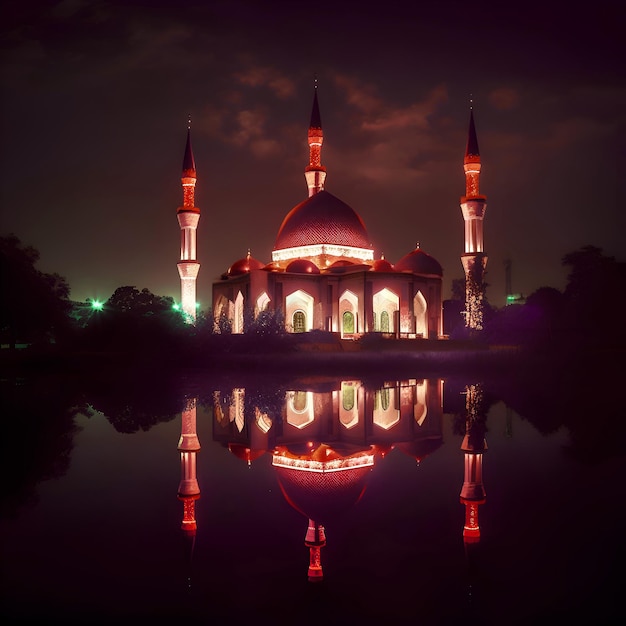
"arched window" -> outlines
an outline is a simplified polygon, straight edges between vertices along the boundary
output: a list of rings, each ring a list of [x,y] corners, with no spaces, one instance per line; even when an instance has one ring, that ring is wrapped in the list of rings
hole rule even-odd
[[[389,409],[390,401],[390,394],[388,388],[384,388],[376,391],[375,400],[375,409],[377,409],[385,411]]]
[[[355,332],[354,325],[354,314],[350,311],[345,311],[343,314],[343,334],[352,334]]]
[[[300,310],[294,312],[293,317],[293,329],[294,333],[302,333],[306,331],[306,317],[304,312]]]
[[[293,409],[298,412],[304,412],[307,407],[307,393],[303,391],[295,391],[293,397]]]
[[[390,322],[389,313],[386,311],[382,311],[380,315],[380,331],[385,333],[389,333],[390,331]]]
[[[344,411],[352,411],[354,407],[355,403],[355,388],[352,386],[345,385],[342,390],[342,403]]]
[[[375,332],[378,332],[380,330],[378,326],[377,319],[377,315],[375,311],[373,313],[373,328]]]

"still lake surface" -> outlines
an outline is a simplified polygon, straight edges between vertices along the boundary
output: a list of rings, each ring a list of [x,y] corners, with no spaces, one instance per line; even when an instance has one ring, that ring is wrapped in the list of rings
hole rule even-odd
[[[623,593],[626,461],[620,444],[593,411],[609,411],[622,420],[623,409],[607,391],[576,380],[542,392],[515,390],[515,379],[492,385],[488,379],[463,376],[366,380],[351,376],[281,378],[196,373],[171,384],[130,375],[76,384],[62,378],[3,381],[4,491],[2,514],[2,623],[130,624],[171,622],[248,624],[252,621],[341,624],[552,624],[564,618],[583,618],[588,624],[624,624]],[[306,533],[317,525],[318,537]],[[534,406],[543,397],[547,408]]]

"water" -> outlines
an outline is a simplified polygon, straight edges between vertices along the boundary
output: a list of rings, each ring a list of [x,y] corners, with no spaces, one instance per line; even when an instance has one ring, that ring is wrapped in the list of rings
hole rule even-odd
[[[517,389],[523,382],[430,377],[387,381],[318,376],[292,380],[199,374],[171,384],[149,377],[137,378],[8,380],[3,383],[4,477],[2,532],[2,616],[5,623],[133,624],[194,621],[248,625],[252,620],[337,624],[419,623],[424,624],[550,624],[573,616],[592,624],[623,623],[620,595],[624,553],[623,516],[625,462],[620,443],[595,411],[620,410],[610,394],[577,383],[544,396],[536,389]],[[308,569],[316,550],[305,542],[310,516],[323,525],[326,543],[319,548],[322,569]]]

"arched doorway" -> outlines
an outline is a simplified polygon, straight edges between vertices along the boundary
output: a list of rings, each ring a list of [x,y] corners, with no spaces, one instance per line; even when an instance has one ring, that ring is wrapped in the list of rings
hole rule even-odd
[[[307,332],[313,329],[314,297],[302,290],[297,290],[288,295],[285,300],[286,310],[285,317],[287,324],[287,330],[291,332]]]
[[[399,296],[385,288],[374,294],[373,299],[373,308],[374,332],[391,333],[396,331],[394,324],[395,314],[399,309]]]
[[[426,301],[421,291],[418,291],[413,300],[413,308],[415,319],[415,331],[417,335],[420,335],[426,338],[428,337],[427,307]]]

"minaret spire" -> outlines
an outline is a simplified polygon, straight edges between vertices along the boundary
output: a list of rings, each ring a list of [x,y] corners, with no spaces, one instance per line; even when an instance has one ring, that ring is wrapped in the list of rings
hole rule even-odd
[[[181,282],[181,307],[187,322],[194,323],[196,316],[196,281],[200,265],[196,258],[196,231],[201,211],[195,205],[196,168],[191,141],[191,116],[188,120],[186,144],[183,159],[181,180],[183,192],[183,205],[177,209],[177,217],[181,232],[181,242],[180,261],[177,265]]]
[[[323,189],[326,173],[326,168],[321,165],[321,151],[323,140],[323,134],[317,94],[318,90],[317,78],[316,76],[314,87],[314,96],[309,129],[308,132],[309,157],[309,163],[305,170],[305,177],[307,182],[309,198]]]
[[[484,301],[485,297],[485,284],[483,279],[487,261],[487,257],[484,253],[483,240],[483,223],[486,207],[486,197],[479,192],[479,181],[481,169],[481,162],[473,112],[473,103],[470,98],[470,113],[467,143],[463,164],[465,175],[465,195],[461,199],[461,208],[465,224],[464,253],[461,258],[465,273],[466,283],[465,326],[472,331],[482,330],[483,326]]]

